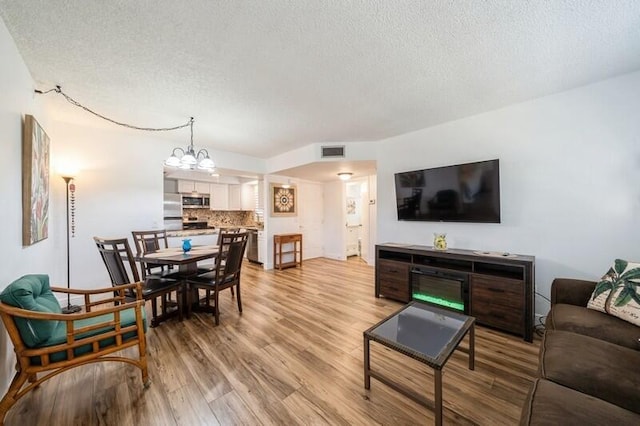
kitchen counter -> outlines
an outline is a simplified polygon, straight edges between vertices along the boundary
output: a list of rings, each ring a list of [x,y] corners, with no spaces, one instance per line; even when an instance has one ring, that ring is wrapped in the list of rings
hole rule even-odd
[[[167,231],[167,237],[188,237],[200,235],[217,235],[221,229],[216,227],[216,228],[199,229],[185,230],[181,230]],[[263,231],[264,228],[261,226],[240,226],[241,229]],[[224,229],[224,227],[221,228]]]
[[[167,237],[188,237],[200,235],[217,235],[220,231],[216,228],[209,228],[207,229],[201,229],[185,230],[167,231]]]

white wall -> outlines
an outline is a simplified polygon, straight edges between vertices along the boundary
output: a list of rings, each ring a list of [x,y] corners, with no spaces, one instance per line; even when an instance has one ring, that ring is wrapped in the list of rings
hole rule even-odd
[[[640,261],[640,251],[640,72],[636,72],[588,86],[385,140],[378,144],[378,242],[402,242],[432,246],[433,232],[446,232],[449,246],[456,248],[506,251],[536,256],[536,290],[548,298],[552,279],[559,276],[596,279],[603,275],[616,257]],[[493,158],[500,158],[502,224],[464,224],[397,221],[393,173]],[[540,297],[536,296],[536,312],[546,314],[549,305]]]
[[[51,139],[51,147],[53,151],[55,142],[52,137],[49,117],[43,109],[40,98],[34,94],[35,84],[2,20],[0,20],[0,144],[2,151],[0,158],[0,192],[3,206],[0,210],[0,222],[3,226],[0,248],[0,290],[22,275],[33,273],[44,273],[50,275],[52,283],[64,286],[66,282],[66,267],[64,254],[65,242],[62,236],[64,232],[64,185],[62,180],[50,179],[49,238],[28,247],[22,247],[22,170],[21,166],[22,124],[25,113],[33,115]],[[4,329],[0,324],[0,393],[4,393],[14,373],[15,359],[12,346]]]

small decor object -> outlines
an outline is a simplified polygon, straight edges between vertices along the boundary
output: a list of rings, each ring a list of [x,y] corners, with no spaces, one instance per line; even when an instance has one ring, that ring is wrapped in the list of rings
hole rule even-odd
[[[28,246],[48,238],[49,189],[49,167],[50,139],[32,115],[26,115],[24,122],[22,153],[22,174],[23,242],[23,246]]]
[[[634,263],[619,259],[616,259],[613,265],[597,284],[587,306],[588,308],[604,312],[636,325],[640,326],[640,263]]]
[[[290,185],[286,187],[282,184],[271,184],[271,216],[296,216],[296,189],[295,185]]]
[[[433,245],[436,250],[447,250],[446,233],[434,233],[434,241]]]
[[[183,251],[185,254],[190,251],[192,247],[191,244],[191,239],[184,239],[183,242],[182,247]]]

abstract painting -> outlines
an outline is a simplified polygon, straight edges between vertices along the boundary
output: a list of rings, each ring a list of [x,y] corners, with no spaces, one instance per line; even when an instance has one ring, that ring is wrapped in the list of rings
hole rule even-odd
[[[23,246],[28,246],[45,239],[48,237],[49,200],[49,168],[50,142],[49,138],[33,116],[27,114],[24,121],[22,155],[22,179],[23,229]]]
[[[294,185],[292,185],[285,187],[281,184],[271,184],[271,216],[296,216],[296,207],[297,203],[296,196],[296,189]]]

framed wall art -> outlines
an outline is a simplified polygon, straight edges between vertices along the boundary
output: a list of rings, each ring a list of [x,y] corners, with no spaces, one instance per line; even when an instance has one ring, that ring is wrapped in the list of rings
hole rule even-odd
[[[22,154],[22,191],[23,225],[23,246],[28,246],[48,238],[49,201],[49,173],[50,139],[32,115],[26,115],[24,120]]]
[[[290,185],[284,188],[283,184],[277,184],[271,183],[271,216],[297,216],[297,202],[296,185]]]

